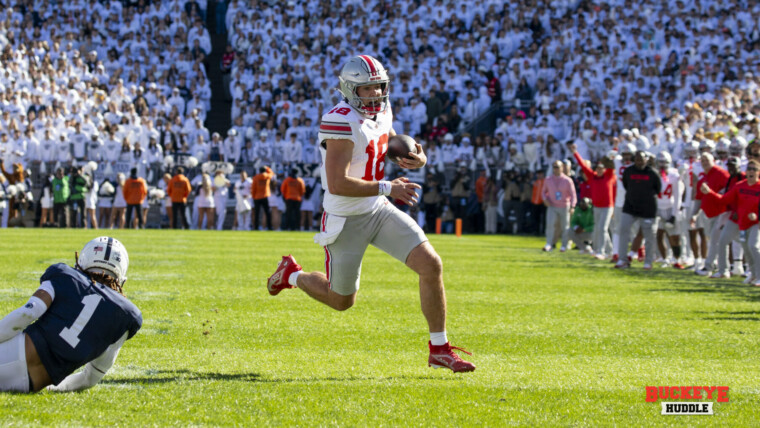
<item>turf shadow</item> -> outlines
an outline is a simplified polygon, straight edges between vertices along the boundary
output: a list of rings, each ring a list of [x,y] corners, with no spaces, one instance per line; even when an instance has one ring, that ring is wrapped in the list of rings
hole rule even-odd
[[[198,381],[209,380],[257,382],[261,381],[261,376],[257,373],[227,373],[205,372],[195,372],[185,369],[180,370],[163,370],[151,371],[151,375],[146,376],[123,378],[109,378],[105,379],[100,383],[111,384],[157,384],[184,381]]]
[[[667,287],[659,287],[648,290],[650,292],[700,293],[708,293],[718,295],[729,300],[738,300],[752,302],[760,302],[760,293],[758,288],[742,284],[738,282],[731,282],[723,280],[713,280],[691,274],[689,271],[656,268],[650,271],[634,268],[620,270],[614,269],[624,276],[635,278],[639,281],[649,278],[667,282]]]
[[[329,382],[366,381],[413,380],[454,380],[458,378],[450,377],[446,378],[433,376],[410,376],[366,377],[355,376],[345,377],[299,378],[263,378],[257,373],[227,373],[205,372],[196,372],[185,369],[178,370],[163,370],[151,371],[150,375],[144,376],[124,378],[106,378],[100,383],[109,384],[160,384],[187,381],[204,381],[208,380],[221,381],[236,381],[262,383],[306,383]]]

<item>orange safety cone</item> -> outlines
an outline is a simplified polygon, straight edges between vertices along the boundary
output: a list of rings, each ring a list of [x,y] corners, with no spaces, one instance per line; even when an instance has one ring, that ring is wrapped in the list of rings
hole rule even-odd
[[[455,221],[455,232],[457,237],[461,237],[462,235],[462,220],[459,218],[458,217]]]

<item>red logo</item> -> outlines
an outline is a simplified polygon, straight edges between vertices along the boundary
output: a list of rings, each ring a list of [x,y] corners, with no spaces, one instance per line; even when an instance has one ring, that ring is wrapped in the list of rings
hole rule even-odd
[[[666,400],[685,400],[716,399],[717,402],[729,402],[728,394],[729,390],[729,386],[646,386],[646,402],[655,402],[659,399]]]

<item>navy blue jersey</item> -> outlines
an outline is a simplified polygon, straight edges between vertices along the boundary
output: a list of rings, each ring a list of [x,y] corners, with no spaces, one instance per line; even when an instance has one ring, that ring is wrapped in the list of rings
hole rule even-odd
[[[122,295],[106,286],[92,280],[82,272],[64,264],[57,264],[49,267],[41,278],[41,282],[50,281],[54,287],[55,296],[51,305],[43,315],[25,330],[33,342],[41,360],[52,380],[56,385],[78,368],[99,356],[127,331],[129,339],[140,329],[142,322],[141,313],[137,307]]]

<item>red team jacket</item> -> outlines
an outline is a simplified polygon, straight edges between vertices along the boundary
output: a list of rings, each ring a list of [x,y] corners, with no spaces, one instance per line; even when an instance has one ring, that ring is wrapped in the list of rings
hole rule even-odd
[[[751,187],[745,179],[734,185],[726,194],[720,195],[711,190],[708,194],[703,194],[703,207],[705,202],[723,207],[724,208],[728,205],[736,206],[735,211],[731,216],[731,219],[739,224],[739,230],[745,230],[757,224],[758,220],[752,221],[748,218],[751,212],[757,213],[758,207],[760,203],[760,181]]]
[[[706,175],[701,179],[697,181],[695,199],[698,200],[703,200],[704,195],[700,190],[702,182],[706,182],[712,191],[715,192],[725,189],[729,178],[729,172],[717,165],[712,167]],[[701,207],[707,218],[712,218],[723,213],[727,208],[718,204],[705,203],[704,200]]]

